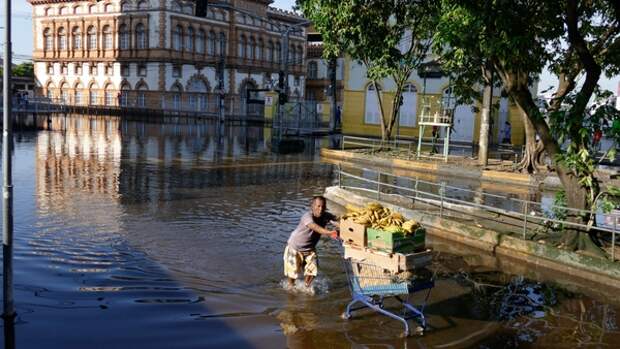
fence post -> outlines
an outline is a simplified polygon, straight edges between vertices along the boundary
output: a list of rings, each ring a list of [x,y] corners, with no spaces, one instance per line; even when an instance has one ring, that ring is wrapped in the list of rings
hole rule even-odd
[[[342,187],[341,180],[342,182],[341,167],[339,163],[337,167],[338,173],[338,187],[340,188]]]
[[[440,195],[440,218],[443,218],[443,213],[444,195],[444,182],[442,182],[440,189],[439,187]]]
[[[612,253],[611,251],[612,262],[615,262],[615,240],[616,236],[617,224],[618,217],[616,216],[614,216],[614,227],[612,235]]]
[[[528,210],[529,202],[527,201],[525,201],[524,212],[524,218],[523,233],[523,237],[524,241],[526,239],[527,223]]]
[[[380,198],[380,176],[381,172],[379,171],[377,171],[377,193],[376,197],[378,201]]]

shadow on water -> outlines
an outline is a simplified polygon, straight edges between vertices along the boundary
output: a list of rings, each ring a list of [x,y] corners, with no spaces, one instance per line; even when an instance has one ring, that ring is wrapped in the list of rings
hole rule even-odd
[[[19,316],[15,330],[19,349],[51,344],[56,347],[123,346],[192,348],[203,347],[327,348],[331,347],[446,348],[519,346],[548,347],[553,340],[566,346],[599,333],[603,344],[611,343],[617,334],[615,307],[578,294],[560,293],[557,304],[545,309],[545,323],[524,313],[507,320],[498,316],[498,308],[487,306],[503,296],[519,276],[498,271],[503,265],[490,257],[451,246],[452,250],[435,244],[436,255],[433,266],[439,278],[428,308],[430,328],[424,337],[397,338],[402,329],[397,322],[372,313],[363,313],[349,322],[338,318],[350,297],[338,247],[330,241],[319,244],[321,290],[314,296],[298,292],[288,293],[282,289],[282,254],[287,238],[307,208],[309,198],[335,182],[333,166],[318,162],[318,149],[336,142],[329,138],[304,139],[304,153],[283,155],[271,153],[269,129],[231,127],[215,128],[207,124],[171,125],[125,122],[114,119],[67,118],[50,120],[50,130],[24,134],[16,144],[16,228],[16,296]]]

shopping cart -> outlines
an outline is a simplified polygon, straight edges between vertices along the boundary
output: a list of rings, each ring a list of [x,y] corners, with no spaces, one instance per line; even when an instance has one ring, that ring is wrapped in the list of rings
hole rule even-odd
[[[368,308],[399,321],[403,323],[405,327],[404,337],[411,334],[407,320],[415,318],[419,320],[419,325],[415,331],[421,334],[426,327],[426,320],[423,311],[431,291],[434,286],[434,278],[418,281],[402,281],[379,266],[363,261],[357,261],[346,257],[344,264],[352,297],[352,301],[346,306],[346,311],[341,315],[345,319],[351,319],[353,311]],[[392,297],[402,304],[402,310],[400,315],[384,309],[384,299]],[[421,305],[417,308],[409,303],[409,295],[412,293],[426,290],[426,294]],[[356,303],[362,303],[354,308]]]

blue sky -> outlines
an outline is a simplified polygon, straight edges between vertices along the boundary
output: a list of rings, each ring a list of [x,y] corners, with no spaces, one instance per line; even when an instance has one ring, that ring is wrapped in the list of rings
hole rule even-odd
[[[12,36],[14,53],[18,55],[15,61],[19,63],[21,58],[32,56],[32,50],[33,40],[32,35],[31,8],[26,0],[12,0],[13,8],[13,31]],[[606,89],[616,92],[620,81],[620,76],[615,76],[610,79],[603,78],[601,82],[601,86]],[[552,85],[556,85],[557,81],[554,80],[552,75],[547,72],[542,73],[539,88],[541,91]],[[294,4],[295,0],[275,0],[272,6],[284,9],[290,10]],[[3,12],[0,12],[2,18],[4,17]],[[4,22],[0,25],[4,26]]]

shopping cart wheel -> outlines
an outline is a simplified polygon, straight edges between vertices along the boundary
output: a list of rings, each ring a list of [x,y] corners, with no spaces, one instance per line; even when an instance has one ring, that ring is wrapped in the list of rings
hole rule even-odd
[[[415,330],[415,334],[420,336],[424,334],[424,332],[425,328],[421,326],[416,326]]]
[[[352,316],[349,312],[349,315],[347,312],[343,312],[341,315],[341,318],[345,320],[348,320],[352,318]]]

